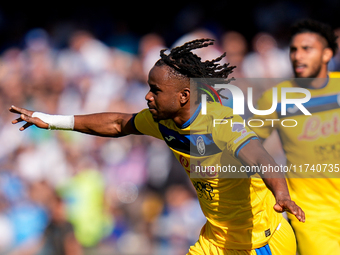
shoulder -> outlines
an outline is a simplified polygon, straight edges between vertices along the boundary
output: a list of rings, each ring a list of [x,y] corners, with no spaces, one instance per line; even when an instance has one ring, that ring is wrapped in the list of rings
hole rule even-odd
[[[340,72],[329,72],[329,77],[332,78],[340,78]]]
[[[152,123],[153,121],[154,123],[153,118],[151,113],[148,108],[144,109],[139,112],[135,115],[134,120],[136,122],[142,122],[146,121],[150,122],[149,121]]]
[[[137,113],[134,117],[134,126],[136,130],[145,135],[147,135],[162,139],[162,136],[159,130],[159,127],[158,123],[154,120],[152,115],[149,109],[145,109]]]
[[[282,88],[285,88],[294,87],[292,81],[288,80],[281,82],[276,85],[273,87],[266,90],[262,95],[258,101],[259,104],[263,103],[272,102],[273,94],[273,88],[276,88],[277,90],[277,98],[281,99],[281,92]]]
[[[221,105],[220,103],[212,102],[208,102],[207,105],[207,114],[212,116],[213,117],[217,118],[223,116],[223,117],[231,115],[233,115],[233,109],[229,107]]]

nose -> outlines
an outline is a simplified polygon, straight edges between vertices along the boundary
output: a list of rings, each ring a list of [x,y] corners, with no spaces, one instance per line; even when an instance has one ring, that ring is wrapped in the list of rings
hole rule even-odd
[[[299,61],[303,59],[303,51],[299,49],[297,49],[293,54],[292,59],[296,61]]]
[[[151,91],[149,91],[146,95],[145,97],[146,101],[150,102],[154,100],[154,98]]]

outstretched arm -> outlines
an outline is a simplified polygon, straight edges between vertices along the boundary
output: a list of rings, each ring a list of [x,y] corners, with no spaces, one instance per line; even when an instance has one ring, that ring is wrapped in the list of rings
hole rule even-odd
[[[68,125],[67,129],[98,136],[111,137],[119,137],[131,134],[142,134],[136,130],[133,124],[133,114],[117,113],[96,113],[98,114],[81,115],[69,116],[65,121],[69,121],[70,118],[72,118],[72,124]],[[15,106],[11,106],[10,112],[20,114],[20,117],[12,121],[13,125],[20,122],[27,122],[19,129],[22,131],[29,127],[33,125],[43,129],[49,129],[51,124],[55,119],[61,116],[57,116],[47,115],[47,117],[43,115],[39,117],[37,114],[33,115],[34,112],[24,108],[20,108]],[[64,121],[62,118],[61,121]]]
[[[295,215],[298,220],[304,222],[305,220],[305,215],[302,209],[291,200],[288,189],[286,181],[282,172],[269,171],[258,171],[267,187],[271,190],[276,199],[276,203],[274,206],[274,210],[278,212],[282,212],[286,211]],[[241,149],[238,155],[238,157],[243,164],[251,166],[257,166],[259,170],[261,170],[260,167],[264,166],[270,169],[269,166],[275,167],[277,165],[273,158],[271,157],[263,147],[259,140],[251,140],[248,144]]]

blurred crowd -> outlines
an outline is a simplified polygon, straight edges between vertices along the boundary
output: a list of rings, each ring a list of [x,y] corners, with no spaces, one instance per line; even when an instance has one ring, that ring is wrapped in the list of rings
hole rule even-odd
[[[13,105],[51,114],[84,114],[111,111],[135,113],[147,107],[144,95],[148,92],[147,73],[159,57],[159,51],[198,38],[216,38],[215,46],[196,51],[204,59],[212,59],[226,52],[226,61],[237,66],[232,76],[236,78],[287,78],[292,76],[288,53],[288,45],[279,48],[280,43],[269,33],[258,33],[251,42],[246,41],[243,35],[235,31],[228,31],[218,37],[208,30],[198,29],[182,36],[172,45],[167,45],[162,37],[156,34],[147,34],[138,39],[138,53],[132,53],[123,48],[109,46],[95,37],[90,31],[76,30],[69,36],[67,47],[55,49],[49,35],[45,30],[37,28],[30,31],[25,35],[25,45],[21,48],[7,48],[0,56],[0,254],[163,254],[185,254],[189,246],[195,243],[205,220],[197,201],[194,189],[185,173],[164,142],[145,136],[131,136],[115,139],[97,137],[66,131],[49,131],[31,127],[23,132],[18,131],[20,123],[14,126],[10,123],[17,116],[8,112],[8,108]],[[333,69],[338,69],[338,61],[332,61]],[[257,96],[264,91],[265,87],[258,87]]]

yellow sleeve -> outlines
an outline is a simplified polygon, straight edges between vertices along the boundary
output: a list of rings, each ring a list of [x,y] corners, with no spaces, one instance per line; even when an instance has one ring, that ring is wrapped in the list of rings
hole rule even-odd
[[[244,119],[238,115],[231,115],[233,116],[226,117],[227,123],[221,122],[225,124],[217,124],[213,129],[213,138],[216,145],[222,150],[226,150],[232,155],[237,157],[240,149],[252,139],[258,139],[254,131],[250,130],[246,123]]]
[[[274,112],[268,115],[253,115],[247,122],[252,130],[260,137],[264,139],[268,138],[274,129],[276,129],[279,122],[278,119],[279,119],[276,111],[274,111]],[[271,108],[272,104],[272,89],[265,91],[259,100],[258,100],[256,109],[259,110],[267,110]]]
[[[157,138],[163,140],[162,134],[161,134],[159,130],[158,123],[154,121],[152,115],[148,109],[145,109],[138,113],[134,116],[134,124],[136,129],[143,134],[146,135],[152,136]]]
[[[332,78],[340,78],[340,72],[335,71],[333,72],[329,72],[329,77]]]

